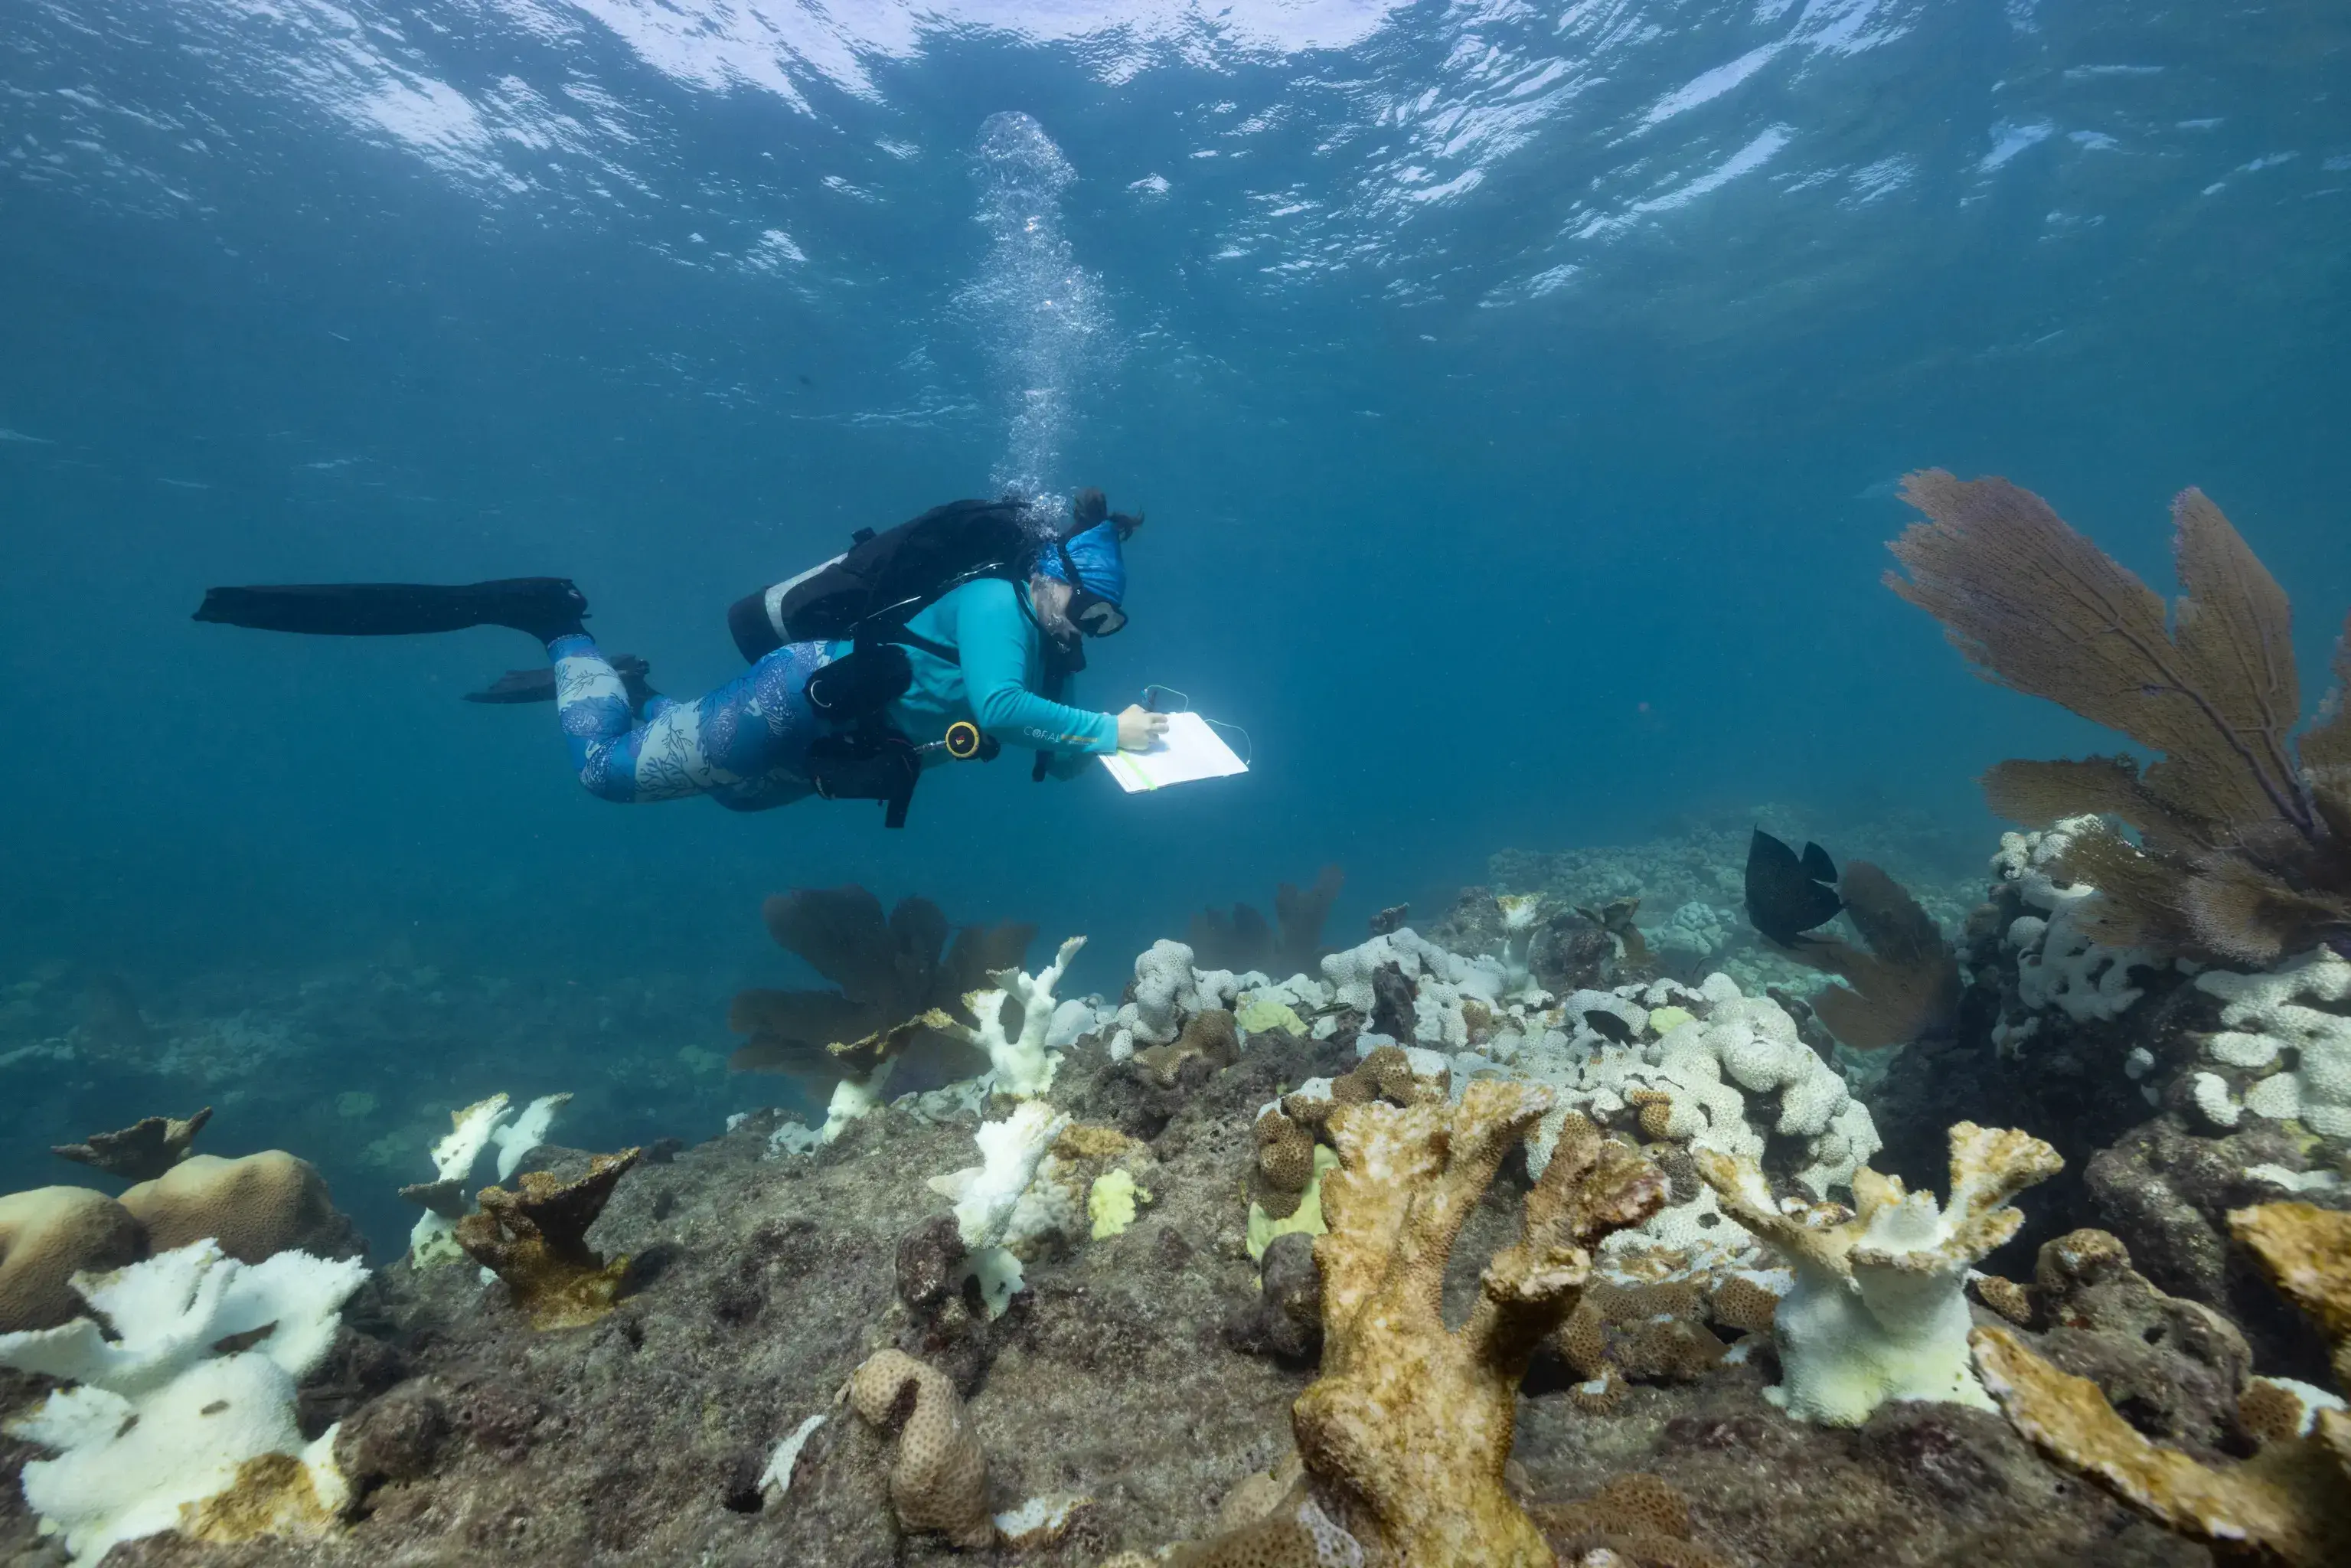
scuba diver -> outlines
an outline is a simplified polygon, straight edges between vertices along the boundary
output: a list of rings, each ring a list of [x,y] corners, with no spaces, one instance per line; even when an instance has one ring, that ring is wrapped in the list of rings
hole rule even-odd
[[[900,827],[922,771],[950,760],[991,760],[1007,743],[1036,752],[1032,779],[1075,776],[1089,756],[1150,749],[1167,727],[1165,716],[1134,705],[1115,716],[1071,705],[1071,678],[1084,667],[1082,638],[1110,636],[1125,626],[1123,545],[1143,519],[1110,512],[1100,489],[1077,492],[1069,526],[1038,530],[1023,499],[950,502],[883,533],[861,528],[843,555],[737,602],[728,626],[750,669],[690,703],[653,693],[643,661],[604,654],[586,631],[587,599],[568,578],[516,579],[465,585],[360,584],[212,588],[194,620],[313,635],[395,635],[503,625],[543,643],[553,669],[511,674],[473,701],[552,700],[580,783],[600,799],[628,803],[705,795],[737,811],[768,810],[808,796],[882,800],[887,827]]]

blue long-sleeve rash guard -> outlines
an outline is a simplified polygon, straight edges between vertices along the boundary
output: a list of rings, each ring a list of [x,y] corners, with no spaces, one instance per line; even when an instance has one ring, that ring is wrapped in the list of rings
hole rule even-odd
[[[916,743],[938,740],[956,720],[968,719],[1008,747],[1060,753],[1054,771],[1065,776],[1078,769],[1086,756],[1113,754],[1117,749],[1116,716],[1077,707],[1037,694],[1046,676],[1045,635],[1025,603],[1026,586],[1000,579],[981,579],[955,589],[909,620],[908,632],[956,651],[960,663],[948,663],[918,647],[907,646],[914,674],[913,685],[889,711],[890,722]],[[848,652],[849,643],[833,644],[834,657]],[[944,760],[944,752],[933,752],[932,761]]]

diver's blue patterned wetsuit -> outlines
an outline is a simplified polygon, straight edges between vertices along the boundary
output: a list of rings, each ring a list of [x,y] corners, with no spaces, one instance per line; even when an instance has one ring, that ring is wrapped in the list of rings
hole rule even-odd
[[[551,642],[560,723],[583,786],[601,799],[617,802],[653,801],[705,793],[733,810],[758,810],[790,803],[814,792],[805,768],[809,747],[829,728],[803,695],[809,675],[849,649],[847,643],[791,643],[768,654],[743,675],[691,703],[655,697],[637,720],[618,674],[585,633],[561,636]],[[1108,755],[1117,750],[1117,719],[1038,695],[1049,675],[1044,636],[1026,605],[1025,589],[998,578],[959,585],[910,619],[906,629],[957,655],[950,662],[916,646],[908,649],[914,685],[886,711],[892,727],[919,744],[936,740],[957,720],[971,721],[1008,747],[1055,753],[1054,774],[1065,778],[1083,769],[1087,755]],[[943,765],[945,751],[933,751],[925,766]]]
[[[809,675],[830,661],[826,643],[790,643],[771,653],[737,678],[691,703],[658,697],[648,703],[642,725],[633,715],[621,678],[586,634],[561,636],[549,645],[557,678],[559,721],[582,785],[600,798],[616,802],[652,801],[705,793],[731,810],[756,810],[788,804],[813,792],[804,767],[809,745],[825,730],[802,694]]]

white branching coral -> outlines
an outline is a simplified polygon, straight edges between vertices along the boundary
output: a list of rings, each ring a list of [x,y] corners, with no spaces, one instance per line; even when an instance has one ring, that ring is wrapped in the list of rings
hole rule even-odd
[[[954,1201],[958,1232],[969,1254],[969,1267],[979,1281],[990,1316],[999,1315],[1024,1282],[1023,1266],[1009,1246],[1022,1199],[1036,1182],[1056,1139],[1071,1124],[1071,1118],[1040,1099],[1022,1102],[1004,1122],[983,1123],[974,1134],[982,1164],[931,1178],[929,1187]]]
[[[481,1155],[509,1112],[509,1097],[502,1091],[452,1113],[453,1130],[434,1144],[431,1155],[434,1169],[434,1185],[465,1183]],[[411,1250],[413,1266],[423,1268],[455,1261],[465,1256],[454,1239],[455,1216],[448,1210],[458,1206],[445,1201],[427,1208],[412,1229]]]
[[[2221,1030],[2208,1038],[2204,1051],[2214,1061],[2245,1071],[2264,1074],[2250,1083],[2242,1096],[2242,1108],[2273,1120],[2297,1119],[2321,1136],[2351,1140],[2351,962],[2322,947],[2290,961],[2273,973],[2254,975],[2210,969],[2196,977],[2196,988],[2222,999]],[[2227,1103],[2221,1084],[2212,1094],[2216,1104]]]
[[[1939,1207],[1931,1192],[1907,1193],[1900,1180],[1863,1167],[1852,1176],[1858,1211],[1847,1218],[1804,1210],[1782,1211],[1753,1162],[1699,1148],[1696,1163],[1728,1214],[1793,1265],[1796,1283],[1778,1306],[1773,1328],[1785,1380],[1766,1396],[1802,1420],[1856,1427],[1879,1405],[1891,1399],[1928,1399],[1992,1407],[1970,1364],[1965,1281],[1972,1264],[2012,1237],[2023,1220],[2009,1200],[2064,1166],[2053,1147],[2022,1133],[1959,1123],[1950,1129],[1950,1191],[1948,1208]]]
[[[54,1329],[0,1335],[0,1364],[72,1382],[9,1428],[16,1435],[60,1452],[23,1466],[23,1490],[48,1532],[60,1533],[76,1563],[96,1563],[114,1545],[174,1529],[199,1541],[233,1542],[266,1534],[319,1534],[330,1528],[349,1495],[333,1458],[335,1427],[306,1445],[296,1422],[296,1386],[332,1345],[342,1304],[367,1277],[364,1263],[283,1251],[256,1265],[244,1265],[204,1240],[102,1275],[78,1274],[73,1282],[95,1313]],[[248,1348],[222,1353],[220,1346],[258,1334]]]
[[[1014,968],[992,973],[997,988],[970,993],[963,999],[978,1022],[977,1029],[953,1024],[948,1032],[984,1051],[990,1061],[991,1087],[998,1092],[1023,1097],[1043,1094],[1050,1088],[1063,1053],[1050,1047],[1056,1007],[1054,991],[1071,961],[1087,941],[1081,935],[1063,941],[1053,962],[1034,977]],[[1008,1035],[1001,1016],[1008,999],[1018,999],[1023,1010],[1019,1034]]]

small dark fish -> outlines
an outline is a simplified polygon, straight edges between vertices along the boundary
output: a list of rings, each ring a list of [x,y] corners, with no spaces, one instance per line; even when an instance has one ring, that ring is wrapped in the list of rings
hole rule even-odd
[[[1789,845],[1758,829],[1753,831],[1745,875],[1745,906],[1751,925],[1765,937],[1782,946],[1795,946],[1802,933],[1832,919],[1844,907],[1833,885],[1837,874],[1832,860],[1816,843],[1808,842],[1801,858]]]
[[[1409,904],[1405,904],[1384,908],[1370,918],[1370,929],[1372,936],[1376,936],[1392,934],[1404,925],[1409,915]]]
[[[1620,1046],[1632,1043],[1636,1034],[1629,1023],[1617,1014],[1603,1009],[1590,1009],[1583,1012],[1583,1017],[1586,1024],[1603,1037]]]

